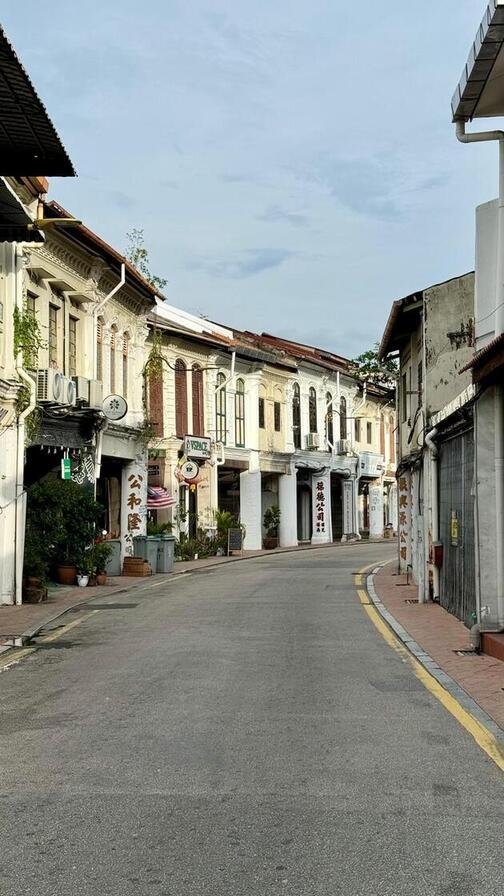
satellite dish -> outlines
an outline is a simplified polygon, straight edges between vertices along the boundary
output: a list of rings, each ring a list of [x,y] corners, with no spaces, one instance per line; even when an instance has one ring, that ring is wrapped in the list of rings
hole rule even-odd
[[[125,416],[128,410],[128,406],[126,401],[122,396],[113,394],[104,399],[102,409],[107,419],[112,420],[120,420]]]

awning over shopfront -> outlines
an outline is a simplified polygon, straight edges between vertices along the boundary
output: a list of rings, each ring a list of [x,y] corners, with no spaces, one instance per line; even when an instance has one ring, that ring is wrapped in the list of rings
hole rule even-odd
[[[29,213],[15,193],[4,179],[0,177],[0,242],[44,242],[44,235],[39,230],[30,230],[28,226],[32,224],[32,219]]]
[[[167,508],[176,505],[176,499],[171,496],[166,489],[160,486],[149,486],[147,492],[147,508],[151,510]]]
[[[45,109],[20,61],[2,29],[0,29],[0,173],[9,176],[75,176],[73,166]]]

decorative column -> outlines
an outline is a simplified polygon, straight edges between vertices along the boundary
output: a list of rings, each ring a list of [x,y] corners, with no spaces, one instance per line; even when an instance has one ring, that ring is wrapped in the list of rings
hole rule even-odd
[[[312,476],[312,504],[313,526],[311,544],[324,544],[332,541],[331,495],[330,476],[330,471],[327,467],[323,472]]]
[[[369,485],[369,535],[370,539],[383,537],[383,530],[384,524],[383,509],[384,505],[383,500],[383,486],[379,483]]]
[[[398,521],[398,509],[397,505],[398,501],[397,494],[397,482],[390,483],[388,494],[388,521],[392,526],[394,533],[397,533]]]
[[[356,493],[356,479],[353,477],[342,481],[343,519],[343,528],[342,543],[358,538],[357,510]]]
[[[245,527],[244,550],[262,550],[262,514],[261,491],[261,471],[257,470],[247,471],[240,474],[240,522]]]
[[[289,472],[279,476],[279,503],[280,511],[279,542],[281,547],[297,546],[298,542],[297,531],[297,479],[295,467],[291,466]]]
[[[120,521],[121,533],[121,565],[125,555],[134,555],[133,542],[133,537],[137,535],[145,535],[147,520],[147,468],[144,456],[138,456],[135,460],[124,464],[122,471],[121,494],[121,517]]]

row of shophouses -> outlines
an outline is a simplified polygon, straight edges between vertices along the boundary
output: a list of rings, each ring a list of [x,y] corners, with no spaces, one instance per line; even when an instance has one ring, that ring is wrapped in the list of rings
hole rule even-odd
[[[387,389],[360,385],[350,376],[347,360],[335,354],[270,336],[237,331],[175,308],[117,251],[47,196],[49,176],[72,176],[72,165],[32,84],[4,35],[0,33],[0,88],[7,99],[0,113],[0,353],[0,604],[22,601],[23,552],[27,489],[46,476],[59,476],[70,465],[72,479],[93,488],[104,509],[103,528],[116,547],[110,571],[119,573],[123,558],[134,551],[133,537],[146,532],[147,520],[172,523],[176,536],[215,532],[215,511],[230,510],[244,528],[244,549],[261,549],[265,509],[276,504],[280,509],[279,543],[283,546],[380,536],[397,528],[395,461],[395,400]],[[30,322],[35,320],[40,338],[28,353]]]
[[[504,116],[504,91],[501,74],[504,57],[504,0],[489,1],[451,104],[456,137],[463,144],[493,141],[499,148],[499,198],[479,206],[476,211],[475,271],[417,291],[393,303],[380,346],[381,358],[398,357],[398,515],[399,572],[411,576],[418,584],[419,602],[435,599],[474,630],[475,643],[484,632],[504,632],[504,132],[495,130],[466,133],[466,124],[476,118]],[[478,152],[477,147],[458,148],[454,139],[454,151]],[[501,642],[495,654],[503,658]]]

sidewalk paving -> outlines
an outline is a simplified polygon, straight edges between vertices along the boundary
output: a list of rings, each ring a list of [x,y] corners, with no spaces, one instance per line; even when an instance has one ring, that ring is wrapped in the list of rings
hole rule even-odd
[[[377,594],[385,607],[407,632],[437,664],[448,675],[504,730],[504,662],[489,656],[472,654],[459,655],[457,651],[470,649],[469,630],[457,619],[436,603],[407,603],[417,599],[417,585],[405,585],[406,577],[395,573],[395,564],[387,564],[374,577],[374,586]]]
[[[48,601],[38,604],[23,604],[19,606],[0,606],[0,652],[12,646],[9,642],[19,639],[27,640],[64,613],[78,605],[115,594],[133,590],[149,581],[165,579],[169,581],[176,580],[177,575],[192,573],[234,562],[279,553],[337,547],[337,543],[319,546],[303,545],[297,547],[279,548],[271,550],[249,551],[227,557],[212,557],[189,561],[176,561],[173,574],[157,574],[147,579],[143,577],[109,577],[107,585],[87,588],[56,586],[50,589]],[[369,543],[367,541],[355,542],[356,546]],[[391,543],[384,539],[384,543]]]

